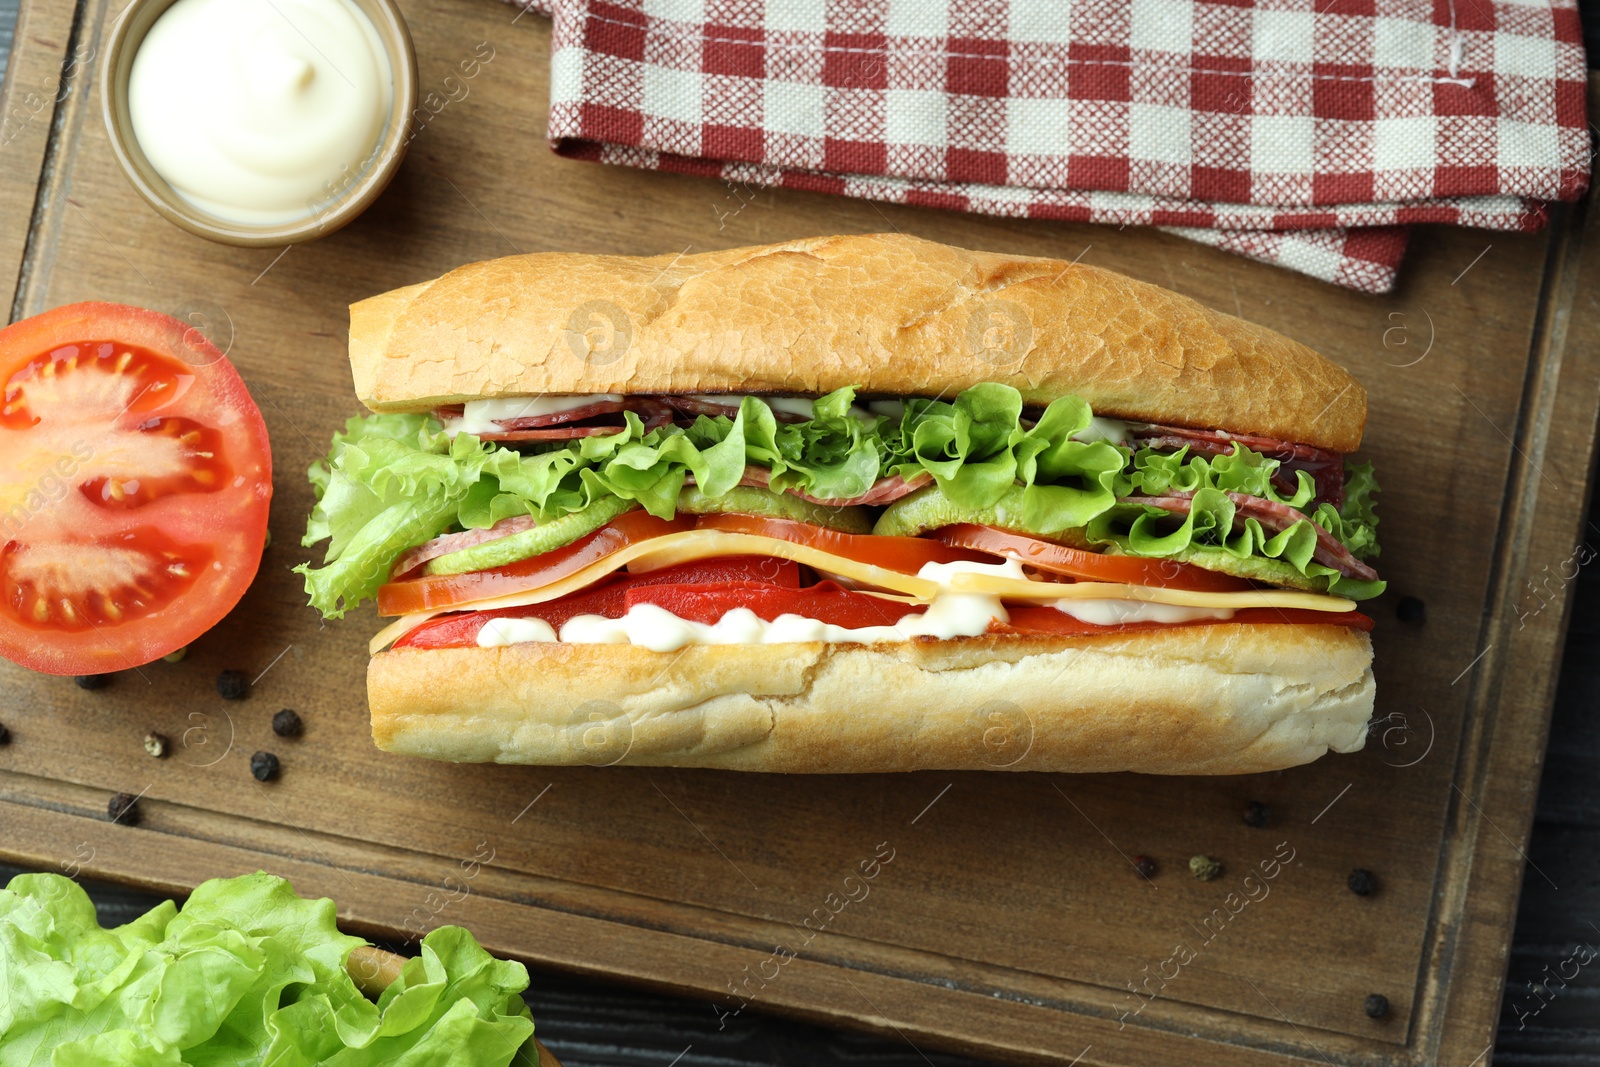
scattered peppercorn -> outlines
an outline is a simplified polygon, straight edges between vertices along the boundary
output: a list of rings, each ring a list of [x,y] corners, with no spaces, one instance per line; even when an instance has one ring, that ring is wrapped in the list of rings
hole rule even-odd
[[[1359,896],[1366,897],[1373,893],[1377,886],[1376,878],[1370,870],[1358,868],[1351,871],[1347,879],[1347,885],[1350,891]]]
[[[1396,606],[1396,614],[1399,621],[1407,623],[1421,623],[1425,621],[1425,604],[1421,599],[1414,596],[1405,596],[1400,599]]]
[[[158,759],[165,758],[169,749],[169,739],[161,733],[152,731],[148,733],[144,739],[143,745],[146,752],[151,756]]]
[[[141,818],[137,796],[125,793],[118,793],[112,796],[107,806],[107,814],[110,821],[129,826],[137,826]]]
[[[1192,857],[1189,862],[1189,866],[1192,876],[1202,881],[1212,881],[1221,874],[1224,868],[1221,862],[1212,857],[1201,854]]]
[[[263,547],[263,552],[270,548],[272,544],[272,533],[269,527],[265,532]]]
[[[1247,804],[1243,813],[1243,820],[1246,825],[1255,828],[1261,828],[1267,824],[1269,816],[1269,807],[1263,803],[1252,801]]]
[[[272,720],[271,726],[274,733],[282,737],[300,737],[303,732],[303,723],[298,713],[291,709],[285,708],[276,713]]]
[[[74,679],[75,683],[80,689],[89,690],[98,690],[109,684],[111,675],[105,674],[76,676]]]
[[[251,774],[259,781],[266,782],[274,779],[279,775],[280,765],[278,758],[270,752],[258,751],[251,756],[250,763]]]
[[[162,657],[163,662],[172,663],[177,663],[181,661],[186,657],[188,650],[188,646],[184,646]]]
[[[1153,878],[1157,873],[1158,867],[1155,861],[1146,855],[1136,855],[1131,861],[1138,874],[1147,879]]]
[[[249,684],[243,672],[235,670],[225,670],[220,672],[216,680],[216,688],[219,695],[226,700],[237,700],[242,699],[248,694]]]
[[[1381,1019],[1389,1014],[1389,1003],[1385,995],[1373,993],[1365,998],[1363,1006],[1365,1014],[1371,1019]]]
[[[9,729],[0,723],[0,748],[10,744],[11,736]]]

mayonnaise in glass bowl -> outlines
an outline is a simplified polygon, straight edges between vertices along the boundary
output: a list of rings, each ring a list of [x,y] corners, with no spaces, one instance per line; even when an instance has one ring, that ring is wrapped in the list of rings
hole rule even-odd
[[[416,104],[415,57],[407,28],[391,0],[134,0],[115,25],[102,65],[103,112],[115,153],[136,189],[169,221],[209,239],[240,245],[283,245],[331,233],[359,214],[388,184],[405,152],[407,120]]]

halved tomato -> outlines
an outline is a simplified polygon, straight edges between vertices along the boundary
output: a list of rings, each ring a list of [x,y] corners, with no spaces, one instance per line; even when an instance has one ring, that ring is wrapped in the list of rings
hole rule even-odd
[[[1082,579],[1211,592],[1243,591],[1253,588],[1248,581],[1181,562],[1086,551],[981,525],[959,524],[941,528],[930,536],[947,545],[972,549],[1010,558],[1036,569]]]
[[[54,674],[95,674],[141,665],[185,646],[216,624],[241,598],[261,563],[271,492],[271,458],[265,423],[234,367],[197,329],[157,312],[115,304],[81,303],[62,307],[0,329],[0,654],[26,667]]]

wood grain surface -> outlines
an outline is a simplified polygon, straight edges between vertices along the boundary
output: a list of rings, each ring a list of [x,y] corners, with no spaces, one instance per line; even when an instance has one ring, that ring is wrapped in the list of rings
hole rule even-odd
[[[0,179],[0,280],[14,288],[13,317],[81,298],[120,300],[190,316],[235,360],[267,418],[276,460],[273,545],[246,600],[181,663],[142,666],[95,693],[4,666],[0,698],[15,743],[0,752],[1,851],[19,862],[181,893],[203,878],[265,867],[338,902],[350,928],[391,939],[444,922],[468,924],[492,949],[543,965],[693,995],[715,1019],[762,1010],[898,1035],[920,1047],[1052,1063],[1474,1062],[1493,1037],[1570,583],[1541,581],[1573,555],[1592,461],[1600,348],[1572,311],[1592,286],[1582,210],[1563,214],[1549,235],[1420,232],[1399,293],[1375,300],[1149,232],[970,217],[557,160],[543,145],[548,25],[475,0],[408,4],[426,92],[487,41],[495,58],[419,129],[395,186],[349,230],[280,253],[213,246],[171,228],[135,198],[107,151],[90,67],[79,63],[58,91],[65,59],[98,48],[114,6],[89,0],[80,5],[25,5],[3,102],[8,115],[30,91],[47,101],[5,146]],[[1385,483],[1382,568],[1394,591],[1375,604],[1381,706],[1369,749],[1280,774],[1221,779],[959,774],[789,778],[678,770],[457,767],[381,755],[367,739],[362,683],[372,612],[320,624],[288,568],[316,554],[297,545],[311,495],[301,473],[356,405],[344,356],[347,303],[478,258],[545,248],[644,254],[718,248],[816,233],[896,229],[974,247],[1087,258],[1282,330],[1352,368],[1373,394],[1367,448]],[[143,795],[141,827],[110,826],[98,816],[113,791]],[[211,682],[226,667],[257,679],[248,701],[219,701]],[[264,786],[248,776],[248,755],[266,747],[283,759],[283,779]],[[275,739],[266,723],[286,705],[306,718],[303,740]],[[879,858],[868,896],[841,906],[844,876]],[[171,759],[150,761],[139,742],[153,728],[181,742]],[[1244,876],[1274,868],[1268,897],[1240,907]],[[1224,861],[1217,882],[1195,882],[1184,868],[1198,852]],[[1377,872],[1379,892],[1360,899],[1343,885],[1354,866]],[[1405,594],[1426,600],[1426,623],[1399,624],[1393,606]],[[1162,872],[1146,884],[1127,862],[1137,852],[1157,858]],[[1239,817],[1248,801],[1270,805],[1268,826],[1252,829]],[[1373,991],[1390,999],[1390,1017],[1371,1021],[1360,1006]],[[462,862],[493,855],[465,884]],[[1173,969],[1180,942],[1194,958]]]

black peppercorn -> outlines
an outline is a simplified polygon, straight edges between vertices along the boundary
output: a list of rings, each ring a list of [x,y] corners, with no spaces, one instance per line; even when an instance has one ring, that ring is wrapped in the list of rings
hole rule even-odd
[[[1421,623],[1425,621],[1425,603],[1420,599],[1413,596],[1405,596],[1400,599],[1396,606],[1396,614],[1399,621],[1406,623]]]
[[[1269,816],[1268,806],[1262,803],[1252,801],[1246,805],[1242,816],[1245,824],[1253,828],[1261,828],[1267,824]]]
[[[9,744],[11,740],[11,735],[9,729],[0,723],[0,748]]]
[[[285,708],[276,713],[272,720],[271,726],[274,733],[282,737],[300,737],[303,731],[303,723],[299,715],[294,710]]]
[[[107,814],[110,821],[129,826],[137,826],[141,818],[137,796],[125,793],[118,793],[112,796],[107,806]]]
[[[1363,1008],[1365,1013],[1369,1018],[1376,1019],[1384,1018],[1389,1013],[1389,1002],[1384,995],[1375,993],[1367,996],[1364,1001]]]
[[[1156,862],[1148,856],[1142,855],[1136,855],[1131,861],[1138,874],[1147,879],[1153,878],[1158,870]]]
[[[249,684],[244,674],[236,670],[223,670],[216,678],[216,690],[221,697],[226,700],[237,700],[242,699],[248,694]]]
[[[1347,879],[1347,885],[1350,891],[1359,896],[1366,897],[1374,892],[1377,885],[1375,876],[1370,870],[1358,868],[1351,871]]]
[[[280,765],[278,758],[270,752],[258,751],[251,756],[250,763],[251,774],[259,781],[266,782],[274,779],[279,775]]]
[[[79,688],[86,690],[96,690],[104,687],[110,683],[110,675],[106,674],[75,676],[74,681]]]

